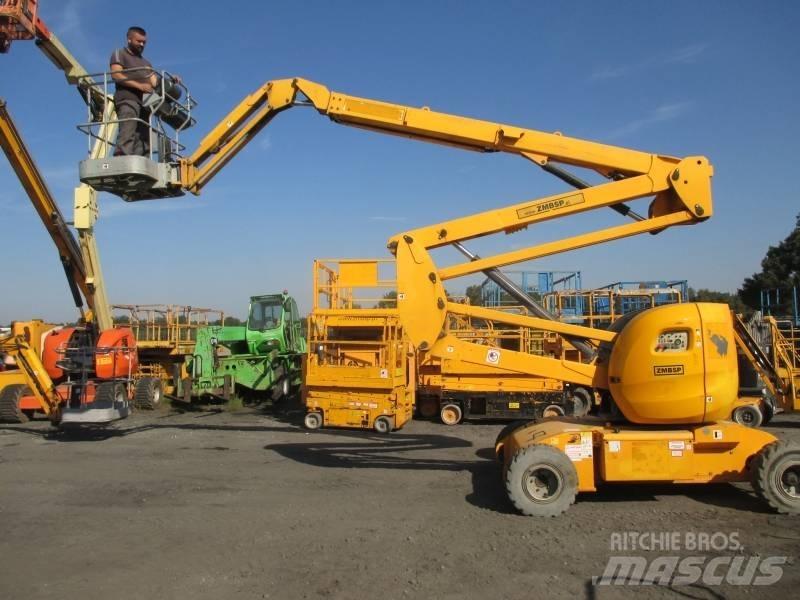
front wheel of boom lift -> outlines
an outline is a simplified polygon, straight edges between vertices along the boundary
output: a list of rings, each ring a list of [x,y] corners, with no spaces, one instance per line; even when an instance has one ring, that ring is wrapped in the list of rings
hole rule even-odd
[[[563,452],[550,446],[538,444],[521,449],[515,454],[508,467],[506,474],[506,490],[509,498],[517,509],[525,515],[541,517],[555,517],[566,511],[574,502],[577,494],[578,484],[577,472],[570,458]]]
[[[784,514],[800,514],[800,444],[789,442],[778,441],[765,446],[754,458],[751,465],[752,483],[757,494],[776,512]]]

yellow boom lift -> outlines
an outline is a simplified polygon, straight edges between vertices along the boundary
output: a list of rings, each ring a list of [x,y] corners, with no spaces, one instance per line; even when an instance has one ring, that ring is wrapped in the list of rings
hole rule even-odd
[[[680,158],[632,150],[504,124],[477,120],[337,93],[303,78],[268,82],[243,101],[213,129],[191,156],[161,166],[161,171],[127,157],[82,162],[81,181],[133,200],[197,192],[278,113],[295,105],[309,105],[336,122],[484,152],[506,152],[522,156],[578,189],[413,230],[393,237],[387,245],[397,261],[397,323],[411,347],[437,359],[453,373],[490,375],[498,380],[547,377],[599,390],[618,411],[615,421],[552,419],[505,430],[496,442],[509,498],[522,513],[539,516],[559,515],[573,503],[578,492],[595,491],[600,485],[621,482],[697,483],[751,481],[759,495],[776,511],[800,513],[800,446],[782,442],[766,432],[726,421],[738,396],[734,325],[727,305],[690,303],[657,307],[619,320],[606,331],[449,302],[443,284],[448,280],[482,271],[496,276],[500,267],[644,233],[657,233],[672,226],[699,223],[712,216],[711,165],[702,155]],[[488,347],[457,338],[444,327],[449,314],[556,332],[597,357],[590,364]],[[488,257],[476,257],[463,242],[496,233],[511,233],[561,217],[609,207],[634,221]],[[466,262],[440,268],[431,260],[430,251],[450,244],[466,255]],[[557,163],[591,169],[606,179],[600,185],[589,185],[562,169]],[[329,392],[345,396],[354,381],[328,381]],[[645,216],[632,211],[625,202],[652,197]],[[797,398],[781,395],[778,399],[784,409],[798,409]]]

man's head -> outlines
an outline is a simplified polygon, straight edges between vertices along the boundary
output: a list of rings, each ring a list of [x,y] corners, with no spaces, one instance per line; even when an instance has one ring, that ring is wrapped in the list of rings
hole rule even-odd
[[[141,56],[147,41],[146,32],[143,28],[136,26],[128,28],[127,35],[127,40],[128,48],[134,55]]]

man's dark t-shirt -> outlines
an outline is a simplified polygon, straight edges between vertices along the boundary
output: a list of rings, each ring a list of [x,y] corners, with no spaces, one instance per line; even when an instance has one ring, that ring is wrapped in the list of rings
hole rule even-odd
[[[118,64],[122,66],[123,70],[136,69],[122,74],[129,80],[143,82],[148,81],[153,71],[151,63],[143,57],[135,55],[126,48],[114,50],[109,61],[111,65]],[[115,104],[125,100],[132,100],[140,104],[143,95],[141,91],[124,86],[116,83],[116,90],[114,96]]]

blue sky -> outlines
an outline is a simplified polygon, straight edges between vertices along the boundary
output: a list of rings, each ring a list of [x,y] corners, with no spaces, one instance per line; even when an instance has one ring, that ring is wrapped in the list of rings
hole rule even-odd
[[[41,1],[41,16],[89,71],[104,71],[110,51],[124,44],[125,28],[136,23],[149,30],[147,56],[156,66],[181,74],[198,100],[198,126],[183,136],[190,148],[245,95],[269,79],[302,76],[324,84],[333,90],[609,143],[651,152],[682,156],[704,154],[714,163],[715,216],[703,224],[607,244],[531,263],[530,270],[581,270],[586,286],[636,279],[688,279],[692,286],[732,291],[758,267],[767,248],[790,233],[800,206],[793,178],[800,137],[798,2],[629,2],[437,1],[241,2],[240,14],[226,14],[224,3],[141,1],[111,4],[100,0]],[[396,232],[565,190],[563,185],[521,158],[500,154],[482,155],[339,126],[309,110],[297,108],[282,114],[196,197],[132,204],[102,194],[97,237],[112,303],[173,303],[220,308],[228,314],[244,316],[249,295],[287,289],[297,296],[303,312],[310,308],[312,260],[323,257],[388,257],[384,242]],[[87,142],[74,126],[86,118],[81,100],[32,42],[18,42],[0,60],[3,98],[69,220],[78,161],[86,155]],[[0,160],[0,206],[4,260],[0,261],[0,322],[38,317],[59,321],[73,319],[75,314],[56,252],[7,162]],[[621,222],[612,211],[599,211],[586,218],[558,221],[472,246],[482,254],[515,248]],[[472,279],[447,286],[456,294]],[[454,257],[446,251],[436,258],[444,265]]]

